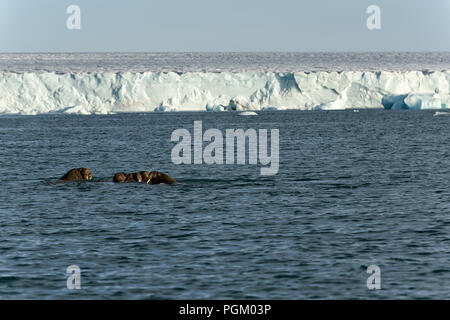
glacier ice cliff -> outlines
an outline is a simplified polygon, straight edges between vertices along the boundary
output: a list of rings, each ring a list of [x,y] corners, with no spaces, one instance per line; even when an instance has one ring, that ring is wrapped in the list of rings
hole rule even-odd
[[[309,110],[334,110],[351,108],[422,109],[445,109],[450,107],[450,70],[448,71],[386,71],[300,72],[188,72],[184,73],[168,72],[129,72],[67,73],[44,72],[22,73],[4,72],[0,74],[0,114],[10,114],[74,113],[79,114],[105,114],[123,112],[169,111],[203,111],[290,109]]]

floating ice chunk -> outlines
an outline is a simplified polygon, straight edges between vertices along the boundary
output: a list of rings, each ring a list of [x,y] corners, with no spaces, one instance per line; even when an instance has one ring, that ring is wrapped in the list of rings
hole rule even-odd
[[[442,97],[438,94],[410,94],[404,99],[404,103],[408,106],[409,109],[439,109],[446,108],[448,103],[446,97]]]
[[[255,116],[259,115],[255,112],[251,111],[243,111],[245,112],[240,112],[239,115],[244,116]]]
[[[438,111],[434,113],[434,116],[450,116],[450,112],[444,112]]]

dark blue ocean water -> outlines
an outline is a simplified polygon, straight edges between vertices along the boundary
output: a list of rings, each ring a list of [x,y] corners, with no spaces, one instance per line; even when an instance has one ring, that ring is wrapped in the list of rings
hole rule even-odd
[[[361,110],[358,114],[351,111],[283,112],[262,112],[256,117],[243,117],[233,113],[163,113],[78,116],[72,115],[6,116],[0,118],[0,298],[83,299],[87,298],[130,299],[227,298],[231,299],[450,298],[450,117],[433,117],[433,112],[415,111]],[[179,127],[192,130],[194,120],[203,120],[203,129],[276,128],[280,129],[280,172],[275,176],[261,177],[255,165],[174,165],[171,161],[171,132]],[[177,186],[133,184],[119,184],[98,181],[111,179],[115,172],[153,169],[167,173],[179,181]],[[58,183],[57,179],[73,167],[90,167],[95,179],[89,182]],[[81,269],[81,290],[66,289],[66,267],[77,264]],[[381,290],[368,290],[366,268],[373,263],[381,268]]]

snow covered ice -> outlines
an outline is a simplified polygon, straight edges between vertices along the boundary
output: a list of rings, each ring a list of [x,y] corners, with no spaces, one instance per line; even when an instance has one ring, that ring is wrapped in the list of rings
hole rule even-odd
[[[17,67],[6,68],[0,56],[0,114],[11,114],[74,113],[79,114],[106,114],[123,112],[172,111],[280,110],[287,109],[310,110],[329,110],[375,108],[398,109],[443,109],[450,108],[450,69],[417,71],[396,69],[385,71],[368,70],[364,71],[353,70],[351,63],[348,67],[349,71],[320,70],[308,71],[279,71],[274,65],[272,70],[243,70],[227,67],[234,70],[217,72],[215,67],[210,66],[201,71],[194,68],[183,72],[149,71],[139,71],[147,68],[129,66],[130,71],[118,71],[113,68],[99,70],[87,64],[84,72],[74,71],[66,66],[60,71],[44,66],[40,69],[26,72]],[[19,65],[23,68],[23,61],[19,59]],[[287,66],[295,70],[296,66]]]

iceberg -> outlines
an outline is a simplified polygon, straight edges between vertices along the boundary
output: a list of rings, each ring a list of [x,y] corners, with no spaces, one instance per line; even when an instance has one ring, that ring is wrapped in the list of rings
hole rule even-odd
[[[374,108],[397,109],[446,109],[450,107],[450,70],[438,71],[348,71],[286,72],[100,72],[93,73],[29,72],[24,73],[0,72],[0,114],[34,114],[57,113],[84,114],[106,114],[126,112],[177,111],[246,111],[295,109],[302,110],[333,110]]]
[[[251,111],[246,111],[239,113],[239,115],[244,116],[254,116],[259,115],[255,112]]]
[[[434,113],[434,116],[450,116],[450,112],[442,112],[438,111]]]

